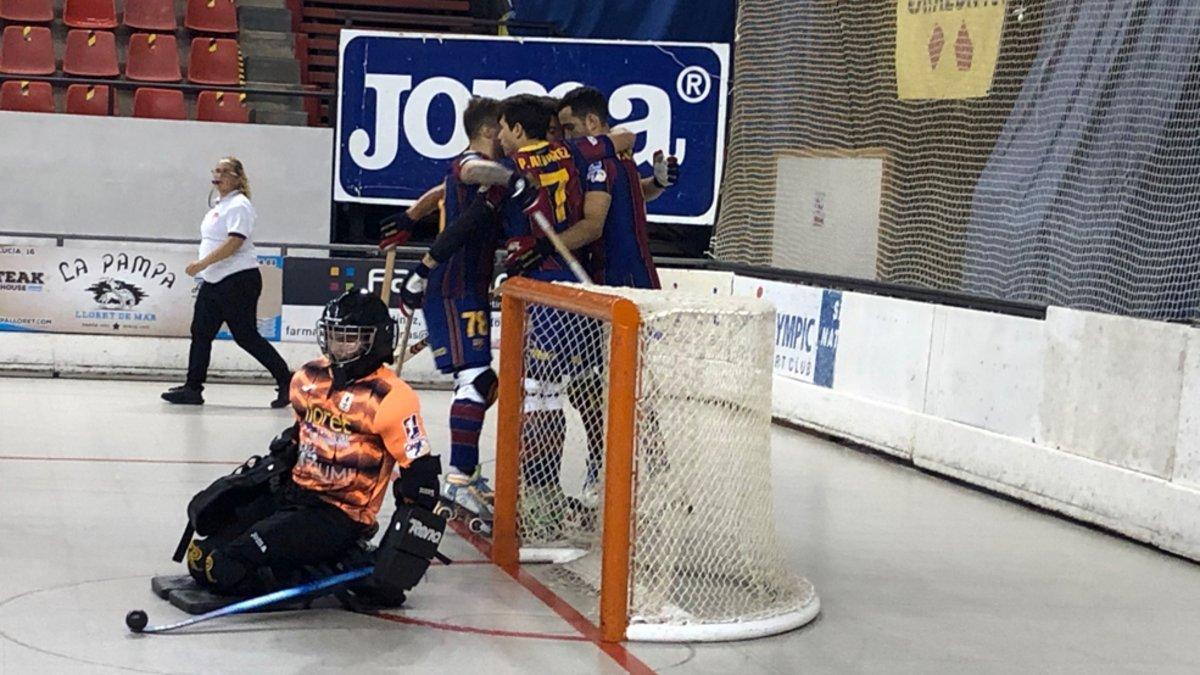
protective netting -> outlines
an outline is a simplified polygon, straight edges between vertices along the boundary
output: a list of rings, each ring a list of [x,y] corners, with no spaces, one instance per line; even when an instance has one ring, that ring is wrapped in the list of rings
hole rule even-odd
[[[775,536],[770,475],[770,402],[775,310],[762,300],[593,287],[594,291],[620,295],[636,302],[642,317],[637,364],[611,362],[609,323],[534,304],[527,309],[524,346],[526,381],[522,427],[521,478],[518,524],[523,560],[567,561],[554,567],[557,580],[594,594],[599,590],[604,488],[604,438],[609,368],[636,368],[637,377],[629,613],[631,627],[649,624],[678,627],[744,624],[794,615],[798,620],[772,632],[804,623],[817,609],[813,586],[789,569]]]
[[[780,266],[1003,298],[1164,319],[1196,319],[1200,307],[1200,137],[1194,131],[1200,121],[1200,3],[1171,0],[1069,0],[986,2],[827,2],[815,0],[744,0],[739,7],[731,128],[720,215],[712,246],[719,260]],[[1003,30],[990,90],[980,98],[901,100],[897,88],[897,10],[923,12],[947,25],[915,46],[930,53],[927,68],[962,68],[972,45],[963,41],[957,10],[1003,5]],[[865,201],[878,221],[857,230],[845,224],[868,218],[845,210],[862,207]]]

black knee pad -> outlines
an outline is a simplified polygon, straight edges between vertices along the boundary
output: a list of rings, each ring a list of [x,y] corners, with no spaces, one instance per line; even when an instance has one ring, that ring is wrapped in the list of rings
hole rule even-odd
[[[476,391],[484,400],[488,406],[494,404],[498,395],[498,377],[496,373],[493,369],[489,368],[479,375],[473,380],[472,385]]]

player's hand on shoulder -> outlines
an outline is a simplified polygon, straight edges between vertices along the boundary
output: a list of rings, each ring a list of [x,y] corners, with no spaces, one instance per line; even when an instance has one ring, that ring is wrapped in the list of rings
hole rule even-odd
[[[653,180],[656,186],[660,188],[668,188],[673,186],[678,182],[679,176],[679,166],[678,159],[674,155],[670,156],[666,156],[664,152],[660,150],[655,152],[653,159]]]
[[[400,294],[402,306],[409,314],[422,306],[430,268],[422,261],[407,272],[401,285]]]
[[[545,258],[553,254],[555,250],[548,238],[527,235],[509,239],[506,244],[505,268],[510,275],[519,276],[537,268]]]

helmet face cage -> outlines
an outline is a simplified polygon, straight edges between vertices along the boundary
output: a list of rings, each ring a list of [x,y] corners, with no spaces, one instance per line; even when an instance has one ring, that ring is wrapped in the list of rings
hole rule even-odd
[[[344,365],[356,361],[371,352],[374,346],[377,330],[376,326],[352,325],[342,325],[338,319],[324,317],[317,322],[317,342],[322,353],[335,365]],[[343,345],[353,345],[352,349],[346,349]]]

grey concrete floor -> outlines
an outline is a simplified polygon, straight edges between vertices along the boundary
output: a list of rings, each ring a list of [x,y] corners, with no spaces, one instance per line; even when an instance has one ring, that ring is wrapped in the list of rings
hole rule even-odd
[[[290,422],[287,412],[267,409],[271,391],[267,386],[216,385],[205,392],[210,403],[201,408],[172,408],[158,401],[158,383],[0,378],[0,672],[378,672],[419,669],[423,672],[622,672],[622,666],[459,537],[450,537],[444,548],[463,565],[433,568],[394,622],[330,609],[230,617],[173,635],[131,637],[122,624],[125,611],[141,607],[159,624],[184,615],[149,594],[148,578],[178,568],[169,560],[191,495],[250,454],[261,452],[273,434]],[[790,563],[816,585],[823,611],[815,623],[789,634],[745,643],[717,645],[627,645],[633,660],[661,672],[715,673],[872,672],[1200,672],[1200,566],[803,433],[776,427],[772,441],[776,526]],[[445,449],[447,392],[422,393],[433,442]],[[484,437],[485,458],[494,440],[490,421]]]

